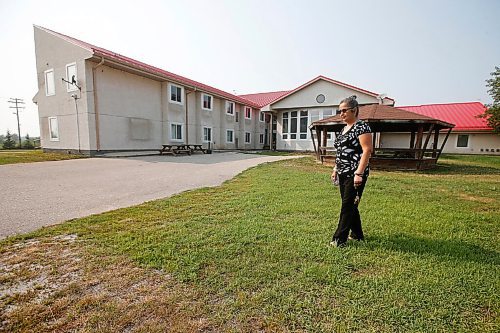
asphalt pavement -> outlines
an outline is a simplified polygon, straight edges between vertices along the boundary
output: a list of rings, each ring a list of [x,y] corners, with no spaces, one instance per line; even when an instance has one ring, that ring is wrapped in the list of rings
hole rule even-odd
[[[227,152],[210,154],[194,154],[190,156],[149,156],[118,158],[96,158],[4,165],[0,166],[1,195],[0,200],[0,239],[12,235],[33,231],[43,227],[63,222],[71,219],[130,206],[156,199],[163,198],[188,190],[204,187],[217,186],[247,169],[262,163],[271,162],[294,157],[272,156]]]

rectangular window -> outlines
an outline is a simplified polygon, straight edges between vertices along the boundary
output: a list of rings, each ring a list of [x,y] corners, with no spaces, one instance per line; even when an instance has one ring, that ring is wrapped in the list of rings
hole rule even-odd
[[[300,111],[300,134],[299,138],[302,139],[307,139],[307,134],[308,116],[308,111]]]
[[[233,143],[234,141],[234,131],[232,130],[226,130],[226,143]]]
[[[290,139],[296,139],[297,137],[297,116],[298,112],[296,111],[292,111],[290,114]]]
[[[226,101],[226,114],[233,115],[234,115],[235,104],[234,102]]]
[[[238,122],[239,120],[239,113],[240,112],[236,111],[235,116],[235,122]]]
[[[464,148],[468,147],[468,143],[469,135],[458,135],[457,138],[457,147],[464,147]]]
[[[171,124],[171,140],[174,141],[181,141],[183,140],[182,133],[182,124]]]
[[[251,133],[249,132],[245,132],[245,143],[249,144],[250,142],[251,144]]]
[[[201,101],[203,110],[207,110],[211,111],[212,109],[212,97],[211,95],[203,94],[201,96],[202,100]]]
[[[251,108],[249,107],[245,107],[245,118],[247,119],[251,119]]]
[[[262,144],[264,143],[264,134],[260,134],[259,137],[259,143]]]
[[[288,120],[289,122],[288,115],[289,115],[288,112],[284,112],[282,117],[283,123],[282,131],[283,139],[288,139]]]
[[[208,127],[203,127],[203,141],[206,142],[210,142],[212,141],[211,137],[212,129]]]
[[[67,87],[67,91],[69,92],[73,91],[78,90],[77,83],[77,72],[76,63],[74,63],[66,65],[66,79],[68,82],[66,83]]]
[[[265,115],[261,110],[259,113],[259,120],[260,122],[264,122],[265,120]]]
[[[58,128],[58,121],[56,117],[49,117],[48,119],[49,125],[49,129],[50,141],[59,141]]]
[[[182,99],[183,88],[179,86],[173,84],[169,84],[169,91],[170,95],[169,98],[170,102],[178,104],[183,104],[183,97]]]
[[[52,69],[48,69],[50,70],[45,71],[45,82],[46,92],[46,96],[50,96],[55,95],[55,91],[54,74],[54,70]]]

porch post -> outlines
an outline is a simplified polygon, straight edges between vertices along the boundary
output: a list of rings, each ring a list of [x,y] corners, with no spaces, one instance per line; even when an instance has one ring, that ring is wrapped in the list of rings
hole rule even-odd
[[[437,127],[434,131],[434,136],[432,157],[436,159],[437,153],[435,150],[437,150],[438,144],[439,134],[439,130]]]

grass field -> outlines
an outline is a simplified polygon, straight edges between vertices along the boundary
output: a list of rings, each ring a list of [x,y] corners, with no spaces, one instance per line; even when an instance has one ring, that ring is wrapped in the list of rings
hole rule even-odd
[[[23,163],[39,162],[46,161],[52,161],[65,160],[79,158],[85,158],[81,155],[54,153],[45,153],[41,150],[0,150],[0,165],[8,164]]]
[[[500,328],[500,157],[443,156],[438,170],[414,173],[373,171],[360,206],[366,239],[364,243],[349,243],[348,248],[338,249],[327,246],[337,221],[340,202],[338,193],[329,180],[330,169],[317,164],[310,157],[262,165],[251,169],[219,187],[191,191],[169,198],[72,221],[27,235],[5,240],[0,243],[0,332],[100,331],[169,332],[469,332],[498,332]]]

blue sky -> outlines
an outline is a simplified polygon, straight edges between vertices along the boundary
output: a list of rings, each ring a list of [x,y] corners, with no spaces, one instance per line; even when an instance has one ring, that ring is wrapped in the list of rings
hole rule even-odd
[[[21,133],[39,135],[37,107],[30,101],[37,91],[33,23],[54,30],[232,93],[242,94],[293,89],[320,74],[373,92],[384,93],[396,100],[396,105],[407,105],[475,101],[491,103],[485,84],[495,66],[500,66],[500,0],[454,1],[367,0],[363,1],[311,0],[303,2],[278,0],[144,1],[106,1],[88,0],[84,2],[60,1],[0,0],[0,32],[2,74],[0,78],[0,135],[8,129],[17,133],[16,118],[6,101],[11,97],[25,98],[26,108],[21,115]]]

